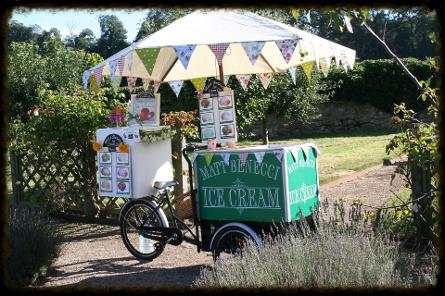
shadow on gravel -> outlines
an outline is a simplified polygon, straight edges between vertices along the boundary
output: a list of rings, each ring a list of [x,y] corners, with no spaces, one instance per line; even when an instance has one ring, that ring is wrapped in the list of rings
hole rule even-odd
[[[90,277],[70,285],[66,285],[62,287],[74,287],[78,288],[83,287],[97,288],[104,287],[125,287],[129,288],[134,287],[152,287],[161,286],[165,288],[176,287],[188,287],[196,280],[200,273],[201,268],[206,265],[197,265],[173,268],[148,267],[146,261],[135,260],[134,257],[122,257],[124,258],[91,260],[83,262],[61,266],[59,268],[66,266],[80,264],[86,264],[82,270],[74,272],[62,272],[59,270],[52,270],[50,276],[53,277],[83,277],[93,275],[95,277]],[[132,264],[127,263],[132,262]]]

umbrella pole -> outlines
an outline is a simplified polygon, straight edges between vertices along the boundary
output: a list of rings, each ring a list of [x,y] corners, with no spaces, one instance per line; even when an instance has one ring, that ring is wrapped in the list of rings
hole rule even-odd
[[[224,85],[224,75],[223,68],[222,64],[219,64],[219,72],[220,76],[220,80]]]

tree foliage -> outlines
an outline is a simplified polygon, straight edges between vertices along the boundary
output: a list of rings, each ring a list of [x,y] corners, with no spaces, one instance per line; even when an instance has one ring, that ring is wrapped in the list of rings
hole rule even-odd
[[[99,18],[99,22],[101,30],[101,35],[97,41],[95,48],[95,52],[102,56],[102,57],[107,58],[112,55],[129,45],[126,41],[127,37],[127,32],[124,27],[123,23],[114,15],[101,15]]]

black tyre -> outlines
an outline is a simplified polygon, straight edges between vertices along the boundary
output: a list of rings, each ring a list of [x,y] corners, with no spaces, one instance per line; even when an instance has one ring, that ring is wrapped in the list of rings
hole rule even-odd
[[[260,247],[261,243],[259,238],[255,232],[249,228],[245,227],[241,227],[236,225],[233,225],[225,227],[219,231],[216,232],[212,240],[212,255],[215,262],[218,258],[224,259],[222,258],[230,257],[241,254],[243,248],[249,240],[253,242],[258,249]]]
[[[124,244],[130,253],[139,259],[146,260],[152,260],[159,256],[164,249],[165,244],[161,241],[150,239],[143,237],[143,231],[142,226],[161,227],[168,227],[168,223],[165,218],[161,209],[155,211],[156,207],[152,202],[142,199],[130,201],[122,210],[120,217],[120,228],[121,234]]]

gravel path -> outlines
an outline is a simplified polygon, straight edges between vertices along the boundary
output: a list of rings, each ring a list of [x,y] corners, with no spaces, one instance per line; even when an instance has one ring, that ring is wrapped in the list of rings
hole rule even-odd
[[[140,261],[134,258],[126,249],[122,242],[118,226],[108,226],[89,224],[68,223],[63,225],[63,229],[66,234],[66,240],[62,246],[61,252],[46,280],[44,287],[116,287],[152,287],[157,286],[172,287],[179,286],[183,287],[188,286],[199,276],[199,272],[202,267],[212,265],[212,258],[210,254],[205,252],[198,253],[195,246],[185,242],[176,247],[168,245],[160,257],[151,262]],[[327,199],[330,203],[339,198],[344,198],[347,205],[355,199],[360,198],[364,204],[380,206],[405,184],[398,176],[390,185],[391,176],[395,168],[394,164],[387,166],[377,166],[341,179],[325,185],[321,186],[321,200]]]

